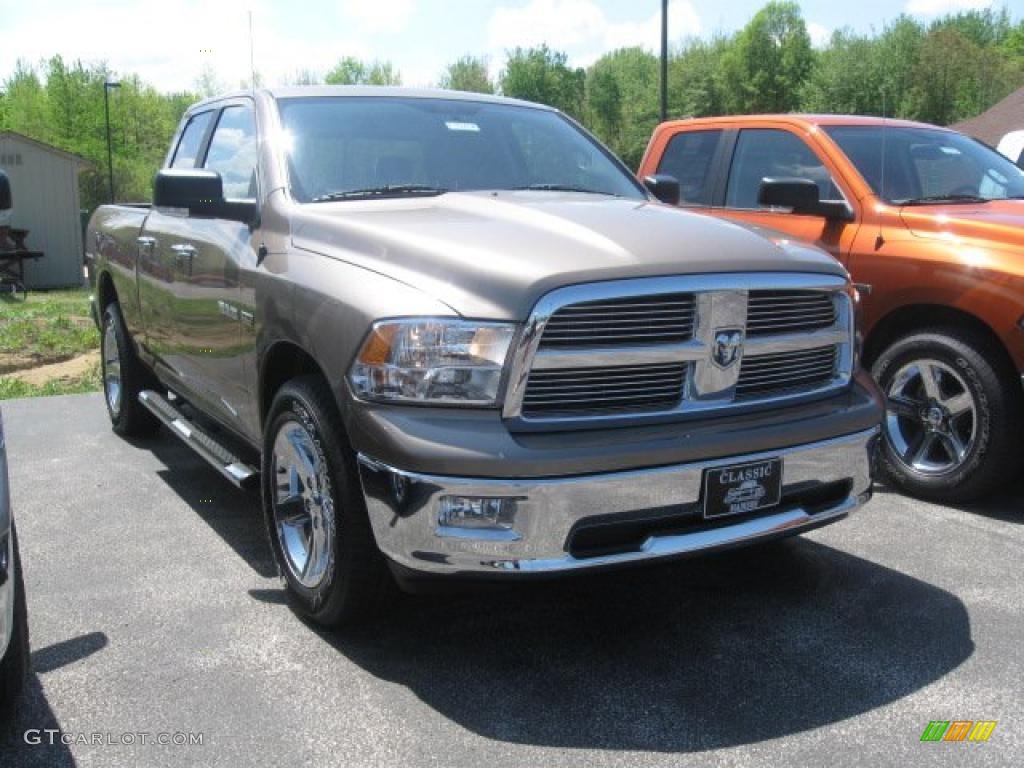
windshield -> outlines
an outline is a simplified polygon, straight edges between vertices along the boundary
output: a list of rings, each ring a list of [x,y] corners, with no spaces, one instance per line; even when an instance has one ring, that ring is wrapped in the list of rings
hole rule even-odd
[[[875,194],[894,204],[919,204],[1016,198],[1024,197],[1024,172],[1004,157],[980,143],[961,134],[936,129],[878,126],[826,126],[825,131],[848,156]]]
[[[286,136],[291,192],[299,202],[368,197],[441,194],[448,191],[528,189],[571,190],[645,199],[641,186],[606,151],[561,115],[547,110],[501,104],[457,100],[389,97],[321,97],[282,99],[279,107]]]

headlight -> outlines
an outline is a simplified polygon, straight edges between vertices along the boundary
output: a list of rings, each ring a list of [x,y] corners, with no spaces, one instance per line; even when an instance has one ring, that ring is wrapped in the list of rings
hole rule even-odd
[[[515,330],[512,324],[440,319],[407,319],[374,323],[348,376],[357,396],[381,401],[476,405],[495,405],[503,367]]]

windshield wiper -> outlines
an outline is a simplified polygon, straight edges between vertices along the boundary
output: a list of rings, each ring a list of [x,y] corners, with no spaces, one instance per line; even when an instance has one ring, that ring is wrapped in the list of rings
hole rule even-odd
[[[510,188],[514,191],[521,191],[525,190],[534,191],[551,191],[574,192],[615,196],[619,196],[605,191],[570,185],[550,183],[540,183]]]
[[[906,199],[897,202],[897,204],[909,206],[948,203],[984,203],[991,202],[991,199],[975,195],[963,194],[955,195],[937,195]]]
[[[312,198],[311,202],[323,202],[341,200],[367,199],[412,196],[434,196],[445,194],[449,190],[428,185],[410,184],[399,184],[397,185],[385,185],[377,187],[329,192]]]

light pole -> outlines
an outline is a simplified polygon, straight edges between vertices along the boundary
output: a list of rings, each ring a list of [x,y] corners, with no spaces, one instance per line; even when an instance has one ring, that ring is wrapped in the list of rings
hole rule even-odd
[[[668,73],[668,4],[669,0],[662,0],[661,39],[661,60],[660,64],[661,68],[660,79],[660,116],[661,122],[666,122],[668,114],[667,83]]]
[[[112,154],[111,131],[109,105],[109,90],[112,88],[119,88],[122,83],[111,81],[104,81],[104,99],[108,164],[109,193],[110,203],[114,203],[114,186],[112,160]]]

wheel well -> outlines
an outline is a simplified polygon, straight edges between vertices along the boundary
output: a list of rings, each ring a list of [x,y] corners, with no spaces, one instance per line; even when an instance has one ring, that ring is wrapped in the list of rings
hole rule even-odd
[[[1001,357],[1001,361],[1006,369],[1012,370],[1013,366],[1012,359],[997,335],[984,321],[969,313],[944,305],[914,305],[899,309],[891,313],[876,325],[866,340],[864,351],[864,366],[869,369],[881,353],[898,338],[912,332],[940,326],[949,326],[970,331],[987,340]]]
[[[288,381],[302,375],[316,375],[328,381],[323,371],[311,355],[297,345],[289,342],[279,342],[268,350],[261,367],[259,393],[260,417],[261,423],[265,420],[276,393]]]
[[[117,300],[116,290],[111,277],[108,272],[102,272],[99,276],[97,284],[97,305],[100,315],[109,304]]]

